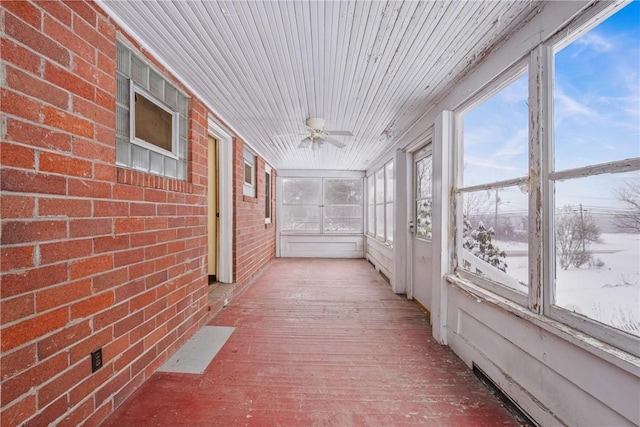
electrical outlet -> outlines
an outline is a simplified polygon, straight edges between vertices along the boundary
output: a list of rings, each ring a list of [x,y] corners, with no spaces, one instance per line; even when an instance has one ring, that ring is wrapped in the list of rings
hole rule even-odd
[[[91,352],[92,372],[92,373],[95,372],[102,367],[103,363],[102,354],[102,350],[103,349],[99,348]]]

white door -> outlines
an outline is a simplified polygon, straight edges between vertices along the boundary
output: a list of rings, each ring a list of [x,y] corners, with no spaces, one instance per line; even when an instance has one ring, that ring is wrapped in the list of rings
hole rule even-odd
[[[432,173],[433,167],[431,144],[414,153],[413,162],[413,188],[412,241],[412,282],[413,298],[430,312],[432,308],[432,289],[431,276],[432,254]]]

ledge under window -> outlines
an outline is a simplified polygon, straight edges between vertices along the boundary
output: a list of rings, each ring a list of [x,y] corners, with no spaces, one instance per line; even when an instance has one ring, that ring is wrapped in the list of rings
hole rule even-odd
[[[118,183],[138,186],[159,189],[176,192],[189,193],[193,193],[193,187],[192,183],[186,182],[181,180],[164,177],[117,166],[116,171],[116,180]]]
[[[635,375],[640,367],[640,358],[635,356],[557,321],[536,313],[516,303],[483,288],[454,274],[448,274],[444,276],[447,282],[471,298],[475,299],[480,303],[487,303],[506,311],[522,319],[530,322],[544,330],[569,342],[626,371]]]

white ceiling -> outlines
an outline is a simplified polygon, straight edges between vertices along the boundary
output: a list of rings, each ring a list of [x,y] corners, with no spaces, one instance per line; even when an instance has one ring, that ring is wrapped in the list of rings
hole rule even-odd
[[[363,170],[387,150],[465,74],[524,22],[541,9],[541,3],[529,1],[260,1],[125,1],[103,0],[98,3],[168,66],[235,131],[276,169],[320,169]],[[325,129],[351,130],[354,137],[335,137],[348,145],[342,150],[326,144],[320,151],[297,148],[307,116],[325,118]]]

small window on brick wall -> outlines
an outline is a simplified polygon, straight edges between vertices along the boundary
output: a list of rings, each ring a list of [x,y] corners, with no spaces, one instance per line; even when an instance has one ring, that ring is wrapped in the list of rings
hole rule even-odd
[[[116,161],[118,165],[166,177],[186,180],[187,163],[188,107],[188,97],[181,92],[171,83],[144,61],[128,47],[118,41],[117,45],[116,130]]]
[[[271,223],[271,167],[265,164],[265,223]]]
[[[250,197],[256,197],[256,188],[255,184],[256,180],[256,173],[255,169],[256,157],[253,153],[245,149],[243,154],[244,160],[243,175],[244,179],[243,186],[243,195]]]

